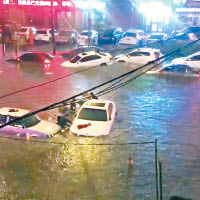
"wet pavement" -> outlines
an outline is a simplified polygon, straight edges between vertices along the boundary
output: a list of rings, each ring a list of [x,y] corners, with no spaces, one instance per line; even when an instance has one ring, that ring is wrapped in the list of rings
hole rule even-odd
[[[116,102],[118,113],[111,135],[104,137],[92,138],[78,137],[66,135],[50,139],[55,142],[66,142],[66,145],[45,144],[19,141],[4,139],[0,139],[0,146],[1,150],[0,157],[1,161],[0,166],[0,199],[29,199],[60,200],[69,199],[73,200],[96,199],[101,200],[136,199],[140,200],[155,199],[156,195],[155,185],[154,144],[132,145],[94,145],[102,143],[151,142],[158,138],[159,153],[163,168],[163,191],[164,199],[168,199],[172,195],[179,195],[196,199],[200,198],[199,186],[200,182],[200,148],[199,144],[200,138],[200,117],[199,113],[200,109],[200,79],[196,78],[182,77],[144,75],[124,88],[108,94],[102,98],[113,100]],[[15,65],[5,62],[1,57],[0,92],[0,97],[12,92],[41,84],[69,74],[66,78],[10,96],[5,97],[0,99],[0,106],[16,107],[29,109],[33,111],[69,97],[133,69],[130,65],[116,64],[108,66],[96,67],[83,72],[79,72],[60,67],[53,68],[51,73],[46,73],[42,69],[23,69]],[[52,117],[55,113],[52,111],[39,114],[44,118]],[[128,157],[133,156],[134,162],[133,166],[128,165]],[[87,146],[73,145],[78,143],[95,144]],[[50,49],[47,45],[40,48]]]

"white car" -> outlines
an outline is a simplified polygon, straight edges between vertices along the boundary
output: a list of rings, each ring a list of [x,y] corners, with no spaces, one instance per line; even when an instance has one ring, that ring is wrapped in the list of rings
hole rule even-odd
[[[86,67],[95,66],[99,66],[97,65],[104,66],[109,65],[113,63],[112,56],[112,55],[108,53],[104,53],[100,52],[98,53],[95,51],[89,51],[91,52],[87,52],[81,53],[71,59],[66,61],[61,64],[61,66],[65,67],[74,68]]]
[[[144,35],[144,31],[141,30],[131,29],[127,31],[124,35],[119,41],[119,44],[135,45],[140,44],[138,43],[142,40],[145,40],[146,38],[145,33]]]
[[[43,120],[41,120],[37,115],[34,115],[30,116],[15,122],[0,129],[0,134],[8,135],[10,136],[29,137],[27,138],[33,137],[37,137],[46,138],[51,137],[58,133],[61,129],[61,127],[57,124]],[[4,107],[0,109],[0,125],[2,125],[25,115],[29,113],[30,111],[28,110],[16,108]]]
[[[147,44],[151,44],[155,42],[160,41],[167,40],[168,39],[168,35],[164,33],[152,33],[147,41]]]
[[[116,114],[116,106],[114,102],[106,100],[94,99],[86,101],[83,105],[82,105],[73,121],[73,122],[70,128],[70,134],[74,134],[78,136],[97,136],[108,135],[111,131],[114,121]]]
[[[189,65],[196,70],[200,70],[200,51],[198,52],[197,52],[186,57],[182,57],[174,59],[173,59],[171,63],[174,64],[185,64]]]
[[[138,48],[140,49],[136,49],[131,52],[127,54],[122,54],[115,57],[115,61],[122,63],[130,63],[141,64],[145,64],[154,60],[162,56],[159,49],[145,48]]]
[[[38,29],[36,35],[34,36],[34,40],[37,41],[43,41],[51,43],[52,41],[52,29],[50,28],[40,28],[42,29]],[[59,34],[55,29],[54,32],[55,37]]]
[[[98,35],[97,31],[93,30],[90,31],[90,32],[87,30],[82,31],[78,36],[77,41],[77,42],[79,46],[88,45],[88,36],[90,36],[91,42],[90,46],[91,45],[97,45],[98,41]]]
[[[20,36],[24,36],[26,39],[27,41],[29,38],[30,34],[30,30],[32,30],[33,35],[35,35],[37,31],[38,30],[34,27],[21,27],[18,33]]]

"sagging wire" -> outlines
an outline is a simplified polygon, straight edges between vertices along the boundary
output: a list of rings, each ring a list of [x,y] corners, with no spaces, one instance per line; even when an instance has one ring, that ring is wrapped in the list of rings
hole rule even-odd
[[[200,40],[200,39],[199,39],[190,43],[171,52],[144,65],[139,67],[140,68],[135,69],[123,74],[112,79],[108,81],[102,83],[87,90],[77,94],[59,102],[55,103],[45,107],[29,113],[22,116],[13,120],[2,125],[0,125],[0,128],[2,128],[13,123],[36,114],[40,112],[46,111],[52,109],[56,106],[60,105],[75,99],[80,96],[86,93],[90,92],[94,90],[110,83],[127,76],[128,75],[134,73],[134,72],[144,68],[145,67],[156,62],[161,60],[166,57],[170,56],[174,54],[184,50],[186,48],[187,48]]]

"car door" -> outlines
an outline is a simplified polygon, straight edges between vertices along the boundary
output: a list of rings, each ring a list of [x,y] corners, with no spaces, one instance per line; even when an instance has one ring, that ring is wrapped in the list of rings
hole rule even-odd
[[[186,60],[187,64],[194,68],[200,69],[200,55],[195,55]]]

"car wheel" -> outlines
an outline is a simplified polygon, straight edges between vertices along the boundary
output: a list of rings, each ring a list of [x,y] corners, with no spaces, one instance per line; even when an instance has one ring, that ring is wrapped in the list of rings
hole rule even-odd
[[[126,61],[122,60],[117,61],[120,63],[126,63],[124,62]]]
[[[100,66],[107,66],[107,64],[105,63],[101,63]]]

